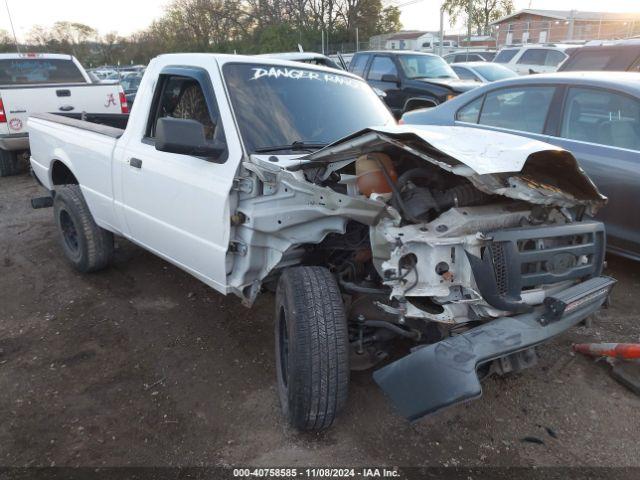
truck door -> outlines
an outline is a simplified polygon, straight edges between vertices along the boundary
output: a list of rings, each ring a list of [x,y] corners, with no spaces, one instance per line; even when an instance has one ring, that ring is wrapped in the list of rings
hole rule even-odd
[[[234,147],[233,160],[230,155],[212,83],[207,70],[191,67],[173,67],[163,69],[156,86],[143,139],[132,138],[116,161],[120,162],[122,189],[122,207],[129,238],[192,274],[219,291],[226,293],[227,253],[230,235],[230,192],[240,157],[238,149]],[[224,153],[215,159],[158,151],[155,147],[156,124],[161,117],[169,117],[195,120],[203,124],[207,142],[213,142],[224,147]]]
[[[402,92],[400,74],[394,61],[390,56],[382,55],[376,55],[371,63],[367,76],[367,82],[372,86],[382,91],[386,94],[384,100],[393,113],[399,117],[401,115],[405,99]]]
[[[604,195],[608,197],[607,205],[599,212],[597,218],[605,222],[607,233],[607,241],[609,249],[628,255],[640,255],[640,216],[635,209],[640,181],[640,132],[637,126],[640,119],[640,101],[621,92],[596,88],[570,86],[567,93],[558,141],[554,142],[573,153],[585,171]]]

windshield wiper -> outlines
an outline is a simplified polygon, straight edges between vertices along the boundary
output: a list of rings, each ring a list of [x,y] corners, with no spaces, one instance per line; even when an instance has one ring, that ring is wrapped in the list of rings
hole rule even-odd
[[[254,152],[259,153],[272,152],[279,151],[292,150],[290,151],[311,150],[320,149],[328,145],[325,143],[316,143],[299,141],[295,141],[288,145],[271,146],[259,147],[254,149]]]

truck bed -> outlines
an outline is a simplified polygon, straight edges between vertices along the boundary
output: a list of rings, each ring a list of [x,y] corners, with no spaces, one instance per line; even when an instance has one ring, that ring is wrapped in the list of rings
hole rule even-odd
[[[35,174],[45,188],[52,190],[56,181],[66,171],[70,171],[81,186],[83,194],[97,224],[117,233],[120,229],[113,209],[112,156],[118,140],[124,134],[124,129],[112,125],[126,126],[128,115],[107,115],[103,114],[85,115],[85,120],[64,115],[46,113],[31,115],[29,119],[31,151],[31,165]]]
[[[31,117],[78,128],[83,130],[105,135],[115,138],[121,137],[128,122],[129,114],[63,114],[41,113],[31,115]]]

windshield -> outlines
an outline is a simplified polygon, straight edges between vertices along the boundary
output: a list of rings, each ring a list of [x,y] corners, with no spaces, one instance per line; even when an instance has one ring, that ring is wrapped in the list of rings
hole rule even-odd
[[[0,84],[7,85],[25,85],[59,83],[87,83],[87,81],[73,61],[64,59],[46,59],[17,58],[13,59],[4,59],[0,60]]]
[[[121,80],[121,84],[123,88],[126,92],[132,91],[136,91],[139,87],[141,80],[142,76],[127,76]]]
[[[394,122],[391,113],[368,85],[363,81],[341,74],[301,68],[255,64],[232,63],[224,66],[223,71],[231,102],[245,146],[251,153],[271,147],[290,145],[296,142],[319,145],[331,143],[367,127],[387,125]]]
[[[491,82],[503,79],[510,78],[518,76],[518,74],[511,70],[501,65],[493,64],[488,64],[486,65],[479,65],[474,67],[476,71],[486,79]]]
[[[411,78],[459,78],[451,68],[441,57],[429,55],[399,55],[398,58],[406,77]]]

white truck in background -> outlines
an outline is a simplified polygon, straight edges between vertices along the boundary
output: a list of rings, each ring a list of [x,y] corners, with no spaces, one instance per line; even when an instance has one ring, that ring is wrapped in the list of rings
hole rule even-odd
[[[95,122],[111,124],[110,120],[119,121],[120,115],[128,113],[128,108],[122,87],[116,84],[95,84],[78,61],[73,56],[60,54],[20,53],[0,54],[0,177],[18,173],[21,168],[20,160],[29,149],[27,119],[30,114],[41,113],[56,113],[78,118],[87,113]]]

